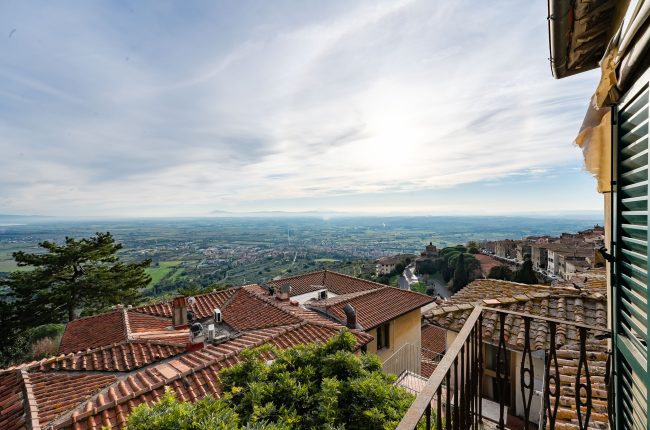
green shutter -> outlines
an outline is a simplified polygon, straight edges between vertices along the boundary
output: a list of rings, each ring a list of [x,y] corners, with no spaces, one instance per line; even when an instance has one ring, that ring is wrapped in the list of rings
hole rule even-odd
[[[648,398],[649,375],[647,342],[648,336],[648,272],[650,268],[648,258],[648,145],[649,91],[647,78],[643,77],[622,99],[620,104],[613,110],[614,120],[614,161],[616,168],[616,196],[614,206],[615,243],[614,248],[617,259],[614,270],[615,274],[613,336],[616,370],[616,404],[618,429],[647,429],[650,421],[648,414],[650,410]]]

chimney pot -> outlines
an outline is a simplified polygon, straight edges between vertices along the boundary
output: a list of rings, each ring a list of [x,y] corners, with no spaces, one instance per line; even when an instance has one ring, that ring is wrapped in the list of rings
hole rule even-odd
[[[356,318],[357,316],[355,308],[349,303],[348,304],[347,303],[343,309],[343,310],[346,315],[346,327],[353,329],[355,329],[357,324],[356,322]]]
[[[286,284],[281,286],[279,294],[277,295],[278,299],[284,301],[288,301],[290,297],[292,287],[288,284]]]
[[[174,298],[172,302],[172,322],[175,329],[183,328],[187,327],[188,323],[187,314],[187,299],[183,296],[179,296]]]

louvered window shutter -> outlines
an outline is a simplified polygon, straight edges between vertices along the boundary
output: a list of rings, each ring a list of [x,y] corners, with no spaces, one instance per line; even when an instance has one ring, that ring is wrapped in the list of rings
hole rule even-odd
[[[647,73],[621,100],[620,104],[613,109],[613,159],[616,183],[613,210],[615,264],[614,269],[613,308],[613,341],[616,370],[616,420],[618,429],[647,429],[650,421],[648,414],[650,410],[648,396],[649,377],[647,341],[648,337],[648,275],[649,267],[648,254],[648,141],[649,93]]]

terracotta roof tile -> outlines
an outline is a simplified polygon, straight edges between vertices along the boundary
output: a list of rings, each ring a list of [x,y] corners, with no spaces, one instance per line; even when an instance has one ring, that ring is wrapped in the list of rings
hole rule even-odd
[[[421,328],[421,375],[427,378],[431,376],[437,365],[440,359],[446,350],[446,339],[447,331],[439,327],[425,323]]]
[[[341,296],[309,303],[308,307],[318,310],[342,322],[347,321],[343,309],[346,304],[350,303],[355,309],[357,313],[357,322],[366,330],[370,329],[423,306],[434,301],[431,297],[418,293],[398,289],[390,286],[368,291],[362,294],[356,293],[349,296]]]
[[[23,369],[42,372],[53,371],[93,371],[120,372],[132,370],[181,353],[186,350],[185,341],[181,344],[140,340],[136,340],[88,350],[75,353],[64,354],[54,357],[45,358],[41,360],[23,364],[4,370]]]
[[[55,424],[54,428],[92,429],[104,425],[110,428],[123,428],[126,423],[126,418],[132,408],[141,403],[151,404],[162,396],[165,386],[170,386],[180,400],[195,401],[209,394],[217,396],[221,395],[219,373],[223,369],[239,362],[239,354],[243,348],[255,346],[267,343],[283,348],[311,342],[324,342],[336,334],[340,328],[306,323],[302,323],[293,326],[264,329],[248,333],[222,344],[207,347],[200,351],[186,354],[170,362],[160,364],[153,368],[145,369],[132,373],[124,379],[104,389],[93,399],[78,406],[68,418]],[[358,347],[369,342],[373,338],[365,333],[355,332],[358,342]]]
[[[10,430],[27,428],[27,424],[28,418],[25,411],[26,402],[25,395],[23,391],[23,382],[20,369],[0,374],[0,429],[5,429]]]
[[[339,295],[371,290],[385,287],[385,285],[366,280],[361,279],[331,271],[323,270],[324,271],[313,272],[280,279],[268,283],[277,290],[283,285],[291,285],[292,289],[291,296],[299,295],[311,292],[316,291],[315,286],[325,287],[329,291],[335,294]]]
[[[119,309],[109,312],[89,317],[81,318],[72,321],[67,324],[58,351],[63,354],[112,345],[128,341],[136,338],[145,339],[151,334],[155,338],[163,338],[167,335],[173,336],[178,339],[179,333],[173,331],[170,319],[140,313],[131,309]],[[185,332],[179,336],[188,337]],[[167,341],[172,341],[168,336]]]
[[[74,320],[69,322],[66,326],[59,348],[59,353],[65,353],[74,352],[87,349],[109,345],[127,340],[127,330],[124,321],[124,311],[120,309],[106,313]]]
[[[265,300],[260,299],[254,292],[245,287],[240,289],[222,311],[224,321],[233,328],[239,331],[244,331],[276,326],[300,323],[300,319],[272,304]]]
[[[460,309],[459,304],[464,303],[479,305],[491,301],[490,297],[499,297],[496,307],[528,314],[555,318],[602,328],[607,328],[607,298],[602,294],[568,288],[518,284],[506,281],[490,280],[482,280],[473,282],[451,298],[449,302],[457,304],[456,309],[449,307],[447,312],[427,313],[424,318],[430,323],[445,329],[459,332],[473,309]],[[578,330],[571,324],[561,324],[557,326],[556,340],[561,380],[561,404],[557,424],[571,429],[577,420],[575,405],[574,388],[579,355]],[[594,332],[589,331],[586,343],[594,396],[594,411],[589,429],[599,429],[607,426],[606,389],[604,382],[605,362],[607,358],[607,341],[596,339]],[[525,337],[523,318],[513,315],[506,315],[504,327],[504,337],[510,349],[523,350]],[[500,332],[498,314],[490,307],[485,309],[483,320],[483,334],[484,340],[494,345],[498,344]],[[534,350],[549,350],[550,339],[546,323],[533,319],[529,331],[531,345]],[[502,299],[526,294],[529,300],[504,300]]]
[[[48,423],[60,415],[77,406],[80,402],[116,381],[116,375],[91,375],[48,373],[30,373],[29,377],[32,383],[34,395],[37,402],[39,421],[42,426]]]
[[[193,306],[188,306],[189,310],[193,311],[198,319],[202,319],[211,316],[215,308],[221,308],[227,300],[233,296],[240,288],[232,288],[193,296],[197,300]],[[153,315],[171,318],[172,314],[172,310],[171,301],[136,307],[132,308],[135,311]]]

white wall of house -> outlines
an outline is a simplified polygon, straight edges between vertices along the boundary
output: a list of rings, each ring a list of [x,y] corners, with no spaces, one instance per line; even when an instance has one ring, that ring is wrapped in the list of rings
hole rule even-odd
[[[533,356],[534,382],[534,389],[531,404],[529,420],[534,423],[538,423],[540,419],[540,415],[543,407],[543,394],[544,374],[545,364],[543,354],[537,357]],[[516,411],[510,411],[508,412],[523,419],[525,416],[523,398],[521,388],[521,362],[523,354],[517,351],[513,351],[511,357],[513,358],[515,367],[515,381],[513,381],[515,386],[515,403]],[[528,390],[526,390],[524,395],[528,396]]]
[[[320,293],[324,291],[327,292],[327,298],[336,297],[337,295],[331,292],[326,289],[322,289],[316,291],[290,297],[292,298],[290,299],[296,301],[301,305],[310,300],[314,299],[318,300],[320,296]]]

